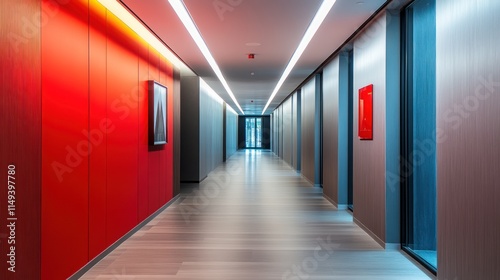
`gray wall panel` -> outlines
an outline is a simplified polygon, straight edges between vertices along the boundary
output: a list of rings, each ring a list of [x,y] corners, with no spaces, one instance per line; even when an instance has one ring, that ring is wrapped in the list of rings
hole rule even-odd
[[[223,161],[223,101],[199,77],[181,77],[181,139],[182,143],[181,148],[181,180],[186,181],[197,182],[202,180]]]
[[[385,241],[385,135],[386,131],[385,124],[386,78],[386,17],[384,13],[376,19],[354,42],[354,95],[353,140],[353,191],[354,217],[368,229],[379,238],[378,242]],[[358,89],[373,83],[373,140],[359,140],[358,135]]]
[[[500,137],[500,69],[498,65],[500,58],[500,38],[498,30],[500,23],[500,1],[494,0],[471,1],[467,0],[437,0],[437,66],[437,105],[438,219],[438,274],[440,279],[500,279],[500,259],[498,234],[500,230],[500,185],[499,181],[500,159],[500,148],[498,144]]]
[[[349,129],[351,129],[349,119],[349,114],[352,114],[352,108],[347,108],[350,106],[349,99],[352,94],[349,90],[349,67],[348,54],[346,53],[339,56],[339,76],[338,112],[338,129],[337,133],[338,141],[338,174],[337,201],[338,205],[347,207],[348,201],[348,186],[350,178],[348,173],[349,171],[348,166],[353,163],[349,158],[349,148],[352,143],[352,137],[349,137]]]
[[[203,180],[210,172],[223,162],[223,138],[223,102],[221,98],[217,96],[209,86],[201,80],[200,85],[200,102],[199,106],[200,110],[200,139],[199,143],[200,147],[200,169],[199,180]]]
[[[283,160],[292,166],[293,150],[292,151],[293,144],[293,139],[292,135],[293,131],[292,114],[292,102],[291,98],[289,98],[281,105],[283,109]]]
[[[279,130],[279,155],[282,159],[283,158],[284,152],[284,127],[283,106],[280,106],[278,110],[279,112],[279,124],[278,122]]]
[[[301,125],[302,129],[302,142],[301,157],[302,161],[301,166],[303,176],[312,183],[315,183],[315,114],[316,100],[315,102],[316,94],[316,77],[313,77],[302,89],[302,121]]]
[[[226,121],[225,119],[226,125],[226,159],[232,156],[238,149],[238,114],[232,110],[227,107],[226,114]]]
[[[338,142],[339,138],[338,134],[339,118],[339,57],[337,56],[334,60],[323,69],[323,153],[323,191],[325,195],[338,204],[338,157],[339,149]]]
[[[296,143],[295,151],[294,149],[295,155],[294,160],[295,166],[294,166],[297,171],[301,171],[302,167],[301,162],[302,164],[302,155],[301,157],[302,149],[302,90],[299,89],[294,95],[296,98],[294,99],[296,106],[295,116],[296,116],[294,127],[296,130],[296,136],[297,136],[294,142],[295,143]]]
[[[314,120],[314,152],[315,172],[314,183],[318,186],[322,186],[322,176],[323,172],[322,167],[322,118],[323,120],[322,111],[322,74],[316,74],[315,83],[315,97]]]
[[[298,137],[298,125],[297,118],[298,120],[297,99],[297,93],[293,93],[291,98],[292,100],[292,130],[292,165],[297,171],[297,165],[298,157],[297,153]]]

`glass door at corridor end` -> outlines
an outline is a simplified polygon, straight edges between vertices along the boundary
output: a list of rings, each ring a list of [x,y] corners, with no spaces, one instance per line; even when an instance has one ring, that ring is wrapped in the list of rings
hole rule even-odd
[[[249,118],[245,118],[245,126],[246,130],[245,137],[246,148],[262,148],[262,118],[258,117],[247,117]]]

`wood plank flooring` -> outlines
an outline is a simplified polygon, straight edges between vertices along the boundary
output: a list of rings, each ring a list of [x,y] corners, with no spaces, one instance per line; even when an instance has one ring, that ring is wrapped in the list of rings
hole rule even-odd
[[[85,274],[81,279],[211,279],[215,280],[234,279],[250,280],[263,279],[385,279],[431,279],[418,268],[398,251],[382,249],[374,240],[354,223],[351,215],[346,211],[339,211],[323,198],[321,189],[313,187],[281,160],[268,151],[245,150],[238,152],[213,172],[200,184],[182,185],[182,194],[179,199]]]

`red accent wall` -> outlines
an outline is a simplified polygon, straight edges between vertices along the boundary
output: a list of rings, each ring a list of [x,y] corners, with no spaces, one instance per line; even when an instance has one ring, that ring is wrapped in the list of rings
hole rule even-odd
[[[37,279],[40,274],[40,224],[41,147],[40,142],[41,128],[40,115],[41,117],[40,28],[36,21],[36,17],[41,11],[40,0],[18,0],[16,1],[0,1],[0,128],[1,132],[0,141],[0,176],[2,183],[0,187],[0,279],[4,280],[11,279]],[[10,180],[15,183],[15,196],[16,206],[15,215],[10,217],[17,218],[15,222],[15,244],[12,243],[11,232],[7,227],[8,210],[7,212],[8,190],[7,185],[9,165],[15,165],[14,179]],[[8,271],[7,254],[11,253],[10,246],[15,246],[15,272]]]
[[[71,275],[167,202],[173,198],[173,68],[170,63],[103,7],[94,1],[65,1],[59,1],[56,14],[43,14],[41,33],[42,113],[42,242],[42,279],[65,279]],[[155,79],[168,87],[168,144],[160,147],[149,147],[148,142],[148,105],[146,80]],[[54,2],[43,0],[42,7],[49,7]]]
[[[90,139],[92,143],[92,152],[89,159],[89,259],[94,257],[107,248],[108,244],[106,241],[106,229],[107,171],[107,142],[109,129],[102,130],[102,121],[107,119],[107,77],[102,72],[107,67],[106,58],[106,49],[107,43],[106,32],[106,8],[92,4],[89,16],[89,58],[89,100],[89,135],[91,130],[93,135]],[[102,69],[98,71],[92,69]]]
[[[42,21],[48,23],[42,27],[42,42],[41,46],[42,62],[42,202],[42,274],[45,279],[61,279],[68,276],[68,272],[75,271],[88,260],[88,217],[89,155],[90,147],[85,132],[89,127],[88,27],[84,23],[88,18],[88,7],[79,3],[74,3],[59,7],[59,11],[54,17],[44,13]],[[47,1],[42,1],[42,6],[49,5]]]

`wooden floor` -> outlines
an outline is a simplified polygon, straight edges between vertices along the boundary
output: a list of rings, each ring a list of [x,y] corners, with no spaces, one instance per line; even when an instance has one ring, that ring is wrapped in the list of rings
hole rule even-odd
[[[353,222],[351,214],[344,210],[339,211],[322,197],[322,189],[313,187],[281,160],[268,151],[247,150],[238,152],[200,184],[183,185],[183,191],[179,199],[85,274],[81,279],[211,279],[215,280],[302,279],[431,279],[397,250],[384,250]]]

